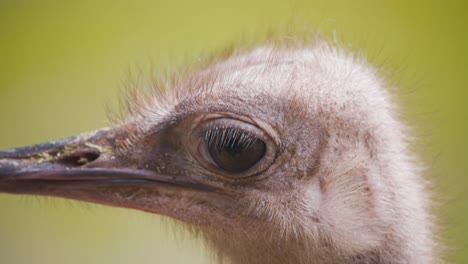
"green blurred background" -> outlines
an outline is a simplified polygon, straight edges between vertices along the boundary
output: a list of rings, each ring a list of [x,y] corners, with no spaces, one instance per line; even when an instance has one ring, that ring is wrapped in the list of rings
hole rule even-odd
[[[292,22],[309,26],[339,40],[354,51],[362,51],[372,63],[387,70],[389,79],[398,85],[399,102],[403,105],[405,119],[415,130],[418,141],[416,148],[428,166],[428,175],[434,182],[443,239],[450,249],[448,259],[456,263],[468,263],[468,198],[467,183],[468,158],[467,91],[468,62],[467,5],[462,1],[299,1],[246,0],[238,1],[91,1],[24,1],[2,0],[0,6],[0,148],[8,148],[60,138],[107,125],[106,105],[115,110],[130,69],[162,68],[179,63],[182,58],[218,49],[245,36],[261,34],[273,27]],[[0,199],[0,263],[48,263],[206,263],[211,258],[200,243],[175,231],[167,220],[155,215],[58,199],[3,195]]]

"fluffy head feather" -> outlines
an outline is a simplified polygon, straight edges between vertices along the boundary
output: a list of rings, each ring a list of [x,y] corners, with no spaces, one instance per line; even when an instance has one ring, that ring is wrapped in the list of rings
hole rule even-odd
[[[226,208],[227,212],[214,212],[211,220],[198,221],[196,214],[189,219],[182,217],[201,233],[211,246],[234,263],[436,263],[433,229],[428,211],[429,202],[421,169],[408,150],[407,131],[397,118],[397,109],[386,84],[380,77],[378,71],[366,62],[322,41],[316,41],[311,45],[271,44],[249,50],[232,50],[223,56],[184,73],[156,83],[156,93],[143,100],[138,94],[131,99],[132,118],[137,119],[142,133],[151,133],[152,124],[160,123],[162,119],[177,121],[183,114],[203,112],[227,112],[246,116],[270,130],[280,150],[274,164],[263,173],[260,180],[244,183],[244,195],[237,197],[236,206]],[[239,211],[228,212],[234,208]]]

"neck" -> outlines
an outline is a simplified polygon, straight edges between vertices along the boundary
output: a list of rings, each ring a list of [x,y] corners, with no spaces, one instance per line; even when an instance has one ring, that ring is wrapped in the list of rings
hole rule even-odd
[[[312,264],[349,263],[349,264],[368,263],[390,264],[405,263],[434,263],[433,257],[422,250],[411,248],[412,243],[414,245],[417,238],[411,237],[411,234],[390,234],[376,247],[353,253],[345,252],[341,249],[335,246],[324,236],[318,238],[316,234],[310,237],[299,235],[293,238],[281,238],[281,235],[271,231],[228,229],[220,231],[214,232],[204,232],[204,237],[207,243],[216,253],[219,263],[242,264],[281,264],[285,263]]]

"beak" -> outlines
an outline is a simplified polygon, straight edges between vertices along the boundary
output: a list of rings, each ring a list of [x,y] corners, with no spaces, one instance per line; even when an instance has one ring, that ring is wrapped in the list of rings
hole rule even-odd
[[[149,167],[141,162],[146,154],[155,157],[163,157],[154,153],[158,146],[151,145],[152,153],[145,153],[141,151],[129,151],[121,147],[128,137],[125,133],[117,129],[104,129],[70,138],[27,147],[5,150],[0,150],[0,192],[19,194],[31,194],[63,197],[122,207],[127,207],[160,213],[163,207],[148,203],[148,197],[174,196],[174,192],[183,193],[206,193],[213,192],[215,188],[195,181],[188,175],[175,175],[166,169],[171,166],[165,166],[161,169],[155,165]],[[164,151],[168,152],[168,144],[164,144],[164,138],[159,140],[156,135],[155,144],[163,145]],[[165,164],[164,159],[156,160],[152,164]]]

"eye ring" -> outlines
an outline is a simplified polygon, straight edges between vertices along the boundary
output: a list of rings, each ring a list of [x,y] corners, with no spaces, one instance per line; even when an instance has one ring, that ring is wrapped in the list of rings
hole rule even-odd
[[[192,144],[192,152],[196,159],[204,168],[221,175],[233,178],[246,177],[255,175],[263,171],[272,164],[275,156],[275,149],[273,141],[262,129],[255,125],[241,120],[228,117],[221,117],[219,118],[206,120],[196,127]]]

